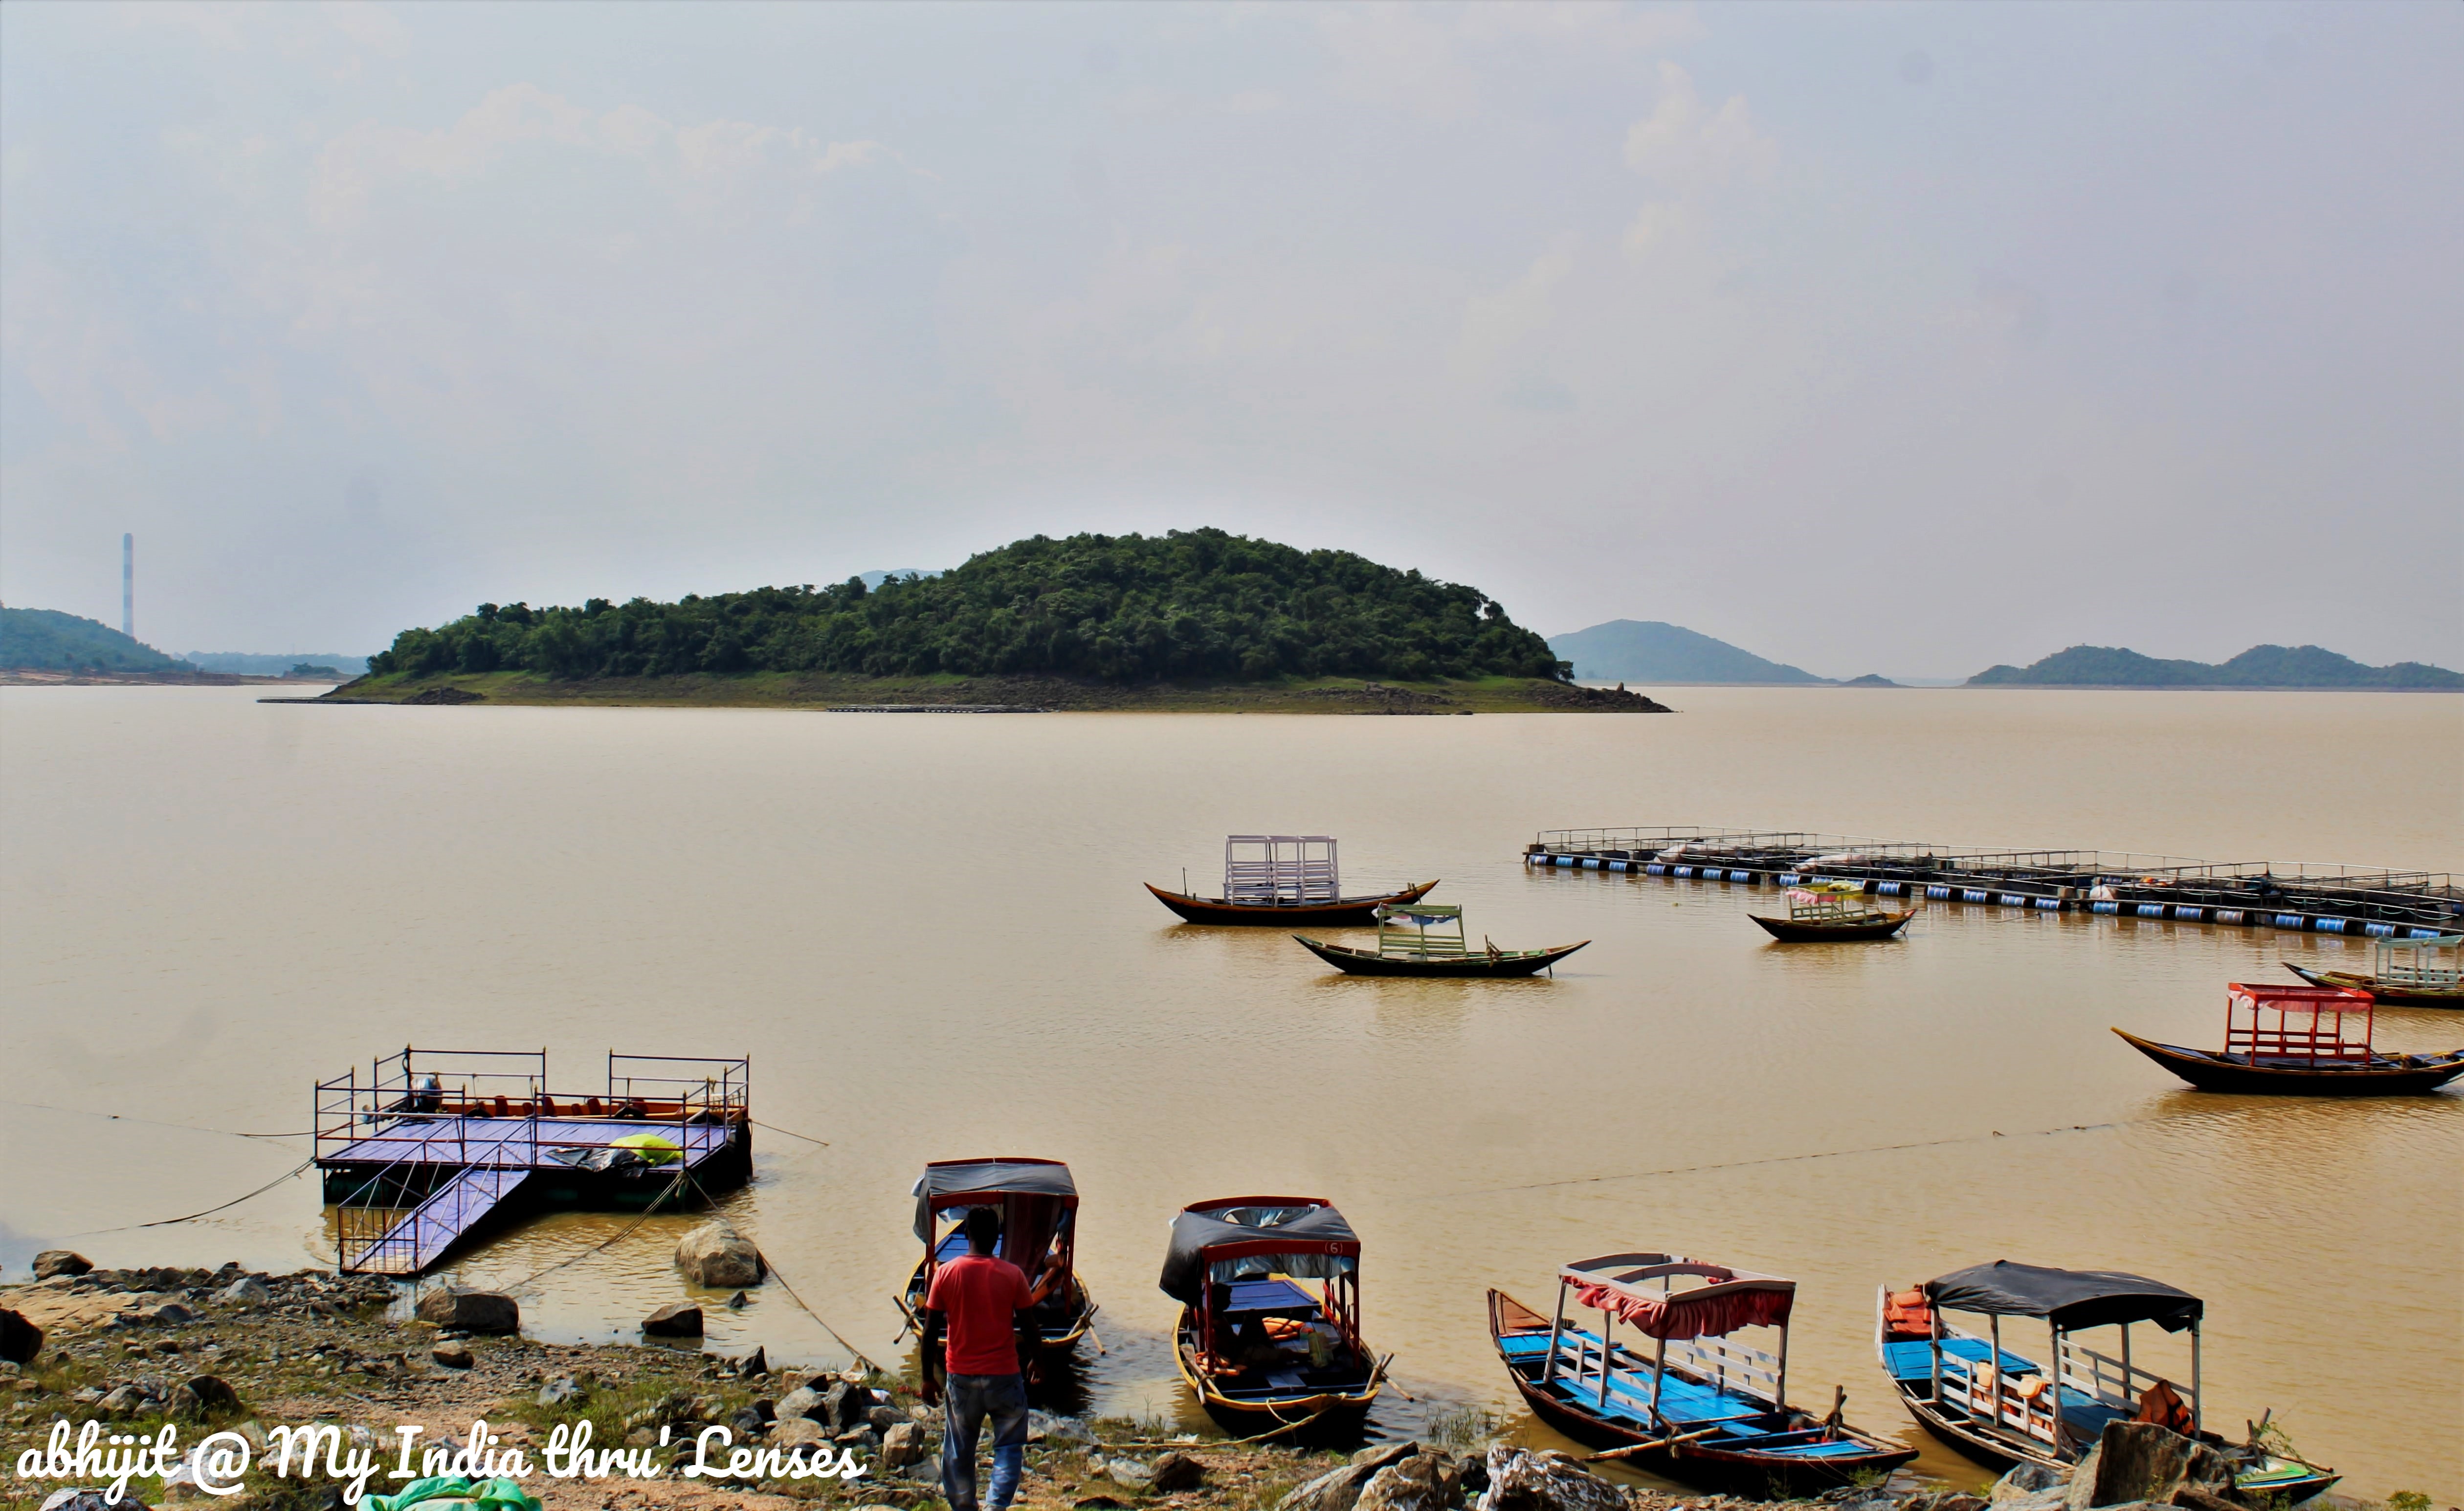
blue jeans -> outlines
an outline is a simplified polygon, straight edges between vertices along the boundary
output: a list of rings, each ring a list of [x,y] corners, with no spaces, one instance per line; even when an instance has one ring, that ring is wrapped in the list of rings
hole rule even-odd
[[[945,1433],[941,1459],[941,1483],[950,1511],[979,1511],[976,1491],[976,1453],[980,1430],[989,1415],[994,1429],[990,1511],[1007,1511],[1023,1477],[1029,1412],[1023,1374],[975,1375],[949,1374],[945,1388]]]

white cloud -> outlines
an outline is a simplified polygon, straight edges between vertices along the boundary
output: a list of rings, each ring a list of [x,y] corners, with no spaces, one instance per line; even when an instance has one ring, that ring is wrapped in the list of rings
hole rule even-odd
[[[1459,378],[1475,379],[1491,374],[1550,326],[1554,317],[1554,292],[1575,269],[1576,240],[1570,234],[1561,236],[1510,285],[1493,294],[1472,296],[1465,303],[1451,366]]]
[[[1629,126],[1624,144],[1624,159],[1632,168],[1673,187],[1687,188],[1722,183],[1735,177],[1759,177],[1770,173],[1777,159],[1776,144],[1755,127],[1744,95],[1733,95],[1715,109],[1706,110],[1689,73],[1675,62],[1660,63],[1661,93],[1652,114]]]

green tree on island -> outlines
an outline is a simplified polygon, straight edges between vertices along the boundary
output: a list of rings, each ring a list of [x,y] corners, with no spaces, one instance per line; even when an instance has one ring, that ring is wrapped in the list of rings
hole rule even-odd
[[[1203,529],[1157,537],[1080,535],[1056,541],[1041,535],[983,553],[940,577],[893,579],[869,591],[859,579],[819,589],[808,584],[661,602],[590,600],[578,608],[483,604],[473,614],[435,628],[407,629],[368,664],[375,675],[529,670],[562,680],[775,670],[872,675],[1053,675],[1118,684],[1355,675],[1410,681],[1497,676],[1567,680],[1570,667],[1479,590],[1384,566],[1350,552],[1311,551]]]

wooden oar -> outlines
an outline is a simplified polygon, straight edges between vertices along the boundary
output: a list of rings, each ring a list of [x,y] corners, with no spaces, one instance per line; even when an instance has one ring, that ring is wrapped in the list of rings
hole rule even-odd
[[[1580,1461],[1591,1462],[1617,1460],[1679,1445],[1716,1434],[1721,1430],[1717,1426],[1680,1435],[1672,1435],[1657,1440],[1587,1456]]]
[[[1382,1380],[1405,1400],[1417,1404],[1417,1398],[1388,1375],[1388,1369],[1397,1355],[1390,1353],[1374,1368],[1369,1384],[1373,1390]]]

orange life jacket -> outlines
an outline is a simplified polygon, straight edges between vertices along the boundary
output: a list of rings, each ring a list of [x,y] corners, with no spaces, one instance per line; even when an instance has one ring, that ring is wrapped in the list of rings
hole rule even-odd
[[[1909,1291],[1886,1294],[1883,1310],[1883,1319],[1886,1330],[1895,1336],[1929,1338],[1933,1330],[1933,1312],[1922,1290],[1913,1289]]]

